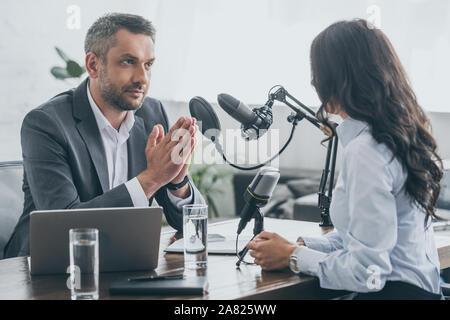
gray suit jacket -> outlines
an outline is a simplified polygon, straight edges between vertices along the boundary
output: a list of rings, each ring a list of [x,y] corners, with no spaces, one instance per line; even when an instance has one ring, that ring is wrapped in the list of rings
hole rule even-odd
[[[24,194],[24,208],[23,213],[5,249],[5,258],[10,257],[29,255],[29,214],[34,210],[40,210],[109,207],[132,207],[133,203],[124,183],[110,190],[106,158],[100,133],[87,97],[87,79],[79,87],[60,94],[27,114],[22,124],[21,139],[24,168],[23,190]],[[135,114],[135,122],[127,142],[128,152],[128,178],[133,178],[146,169],[145,148],[148,136],[156,124],[162,124],[166,133],[169,128],[168,118],[162,104],[157,100],[147,97],[142,106]],[[168,197],[166,188],[162,187],[153,195],[163,208],[168,223],[177,230],[182,230],[182,211],[173,205]],[[193,191],[193,203],[205,203],[203,198],[190,179],[190,183]],[[150,200],[150,206],[153,200],[153,196]]]

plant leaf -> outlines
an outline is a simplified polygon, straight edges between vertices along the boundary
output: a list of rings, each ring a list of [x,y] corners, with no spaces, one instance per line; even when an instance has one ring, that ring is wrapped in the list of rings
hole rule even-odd
[[[70,61],[70,57],[69,59],[68,56],[59,48],[55,46],[55,49],[60,57],[67,63]]]
[[[215,202],[214,201],[213,196],[219,193],[223,193],[223,183],[227,181],[232,177],[233,171],[222,168],[214,164],[207,164],[209,165],[193,166],[189,166],[189,173],[197,188],[204,197],[210,208],[209,213],[215,217],[219,217],[219,212]]]
[[[72,60],[69,60],[67,63],[66,69],[69,75],[72,77],[78,78],[79,77],[83,74],[83,70],[80,65],[76,62]]]
[[[57,79],[62,80],[64,80],[71,77],[68,73],[66,69],[61,67],[55,66],[50,71],[53,76]]]

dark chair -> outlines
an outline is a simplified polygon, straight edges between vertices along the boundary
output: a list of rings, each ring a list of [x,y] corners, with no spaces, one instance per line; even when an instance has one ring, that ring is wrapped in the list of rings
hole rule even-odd
[[[0,162],[0,259],[3,259],[3,254],[4,248],[13,232],[20,216],[22,214],[24,197],[22,192],[23,172],[23,166],[22,161],[12,161],[8,162]]]
[[[441,287],[443,295],[445,296],[446,300],[450,300],[450,268],[445,268],[447,269],[441,270],[441,276],[445,283],[441,283]]]
[[[305,194],[305,190],[310,190],[310,185],[304,186],[304,184],[299,185],[293,181],[305,181],[312,178],[317,180],[317,187],[311,190],[318,190],[321,172],[320,170],[312,170],[304,169],[300,170],[291,168],[280,168],[280,178],[278,182],[278,186],[285,185],[290,189],[286,191],[290,193],[283,198],[295,197],[299,197],[298,192],[303,192],[302,195]],[[245,202],[243,195],[245,191],[255,176],[258,171],[254,170],[252,171],[239,171],[233,175],[233,187],[235,199],[235,213],[238,217],[241,211],[244,206]],[[271,202],[277,201],[279,199],[272,199]],[[293,184],[287,184],[290,180]]]

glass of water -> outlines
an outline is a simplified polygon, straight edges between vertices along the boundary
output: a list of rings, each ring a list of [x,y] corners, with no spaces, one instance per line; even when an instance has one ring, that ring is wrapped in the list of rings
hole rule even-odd
[[[69,233],[70,241],[70,287],[72,300],[98,300],[99,264],[99,251],[98,230],[91,228],[85,228],[83,229],[70,229]]]
[[[192,205],[183,205],[183,225],[184,247],[184,264],[186,269],[202,269],[207,267],[207,231],[208,205],[199,204]]]

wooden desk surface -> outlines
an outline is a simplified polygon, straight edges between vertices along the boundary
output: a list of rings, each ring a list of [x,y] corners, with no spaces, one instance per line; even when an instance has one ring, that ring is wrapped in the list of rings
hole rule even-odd
[[[99,299],[221,299],[225,300],[238,299],[327,299],[341,295],[345,292],[320,289],[318,279],[304,275],[296,276],[288,270],[276,272],[263,272],[259,266],[242,265],[238,270],[235,265],[237,260],[236,256],[216,255],[208,255],[208,268],[204,271],[186,271],[188,276],[199,275],[207,275],[209,283],[209,294],[201,296],[110,296],[108,291],[109,285],[112,281],[122,277],[145,275],[150,273],[140,272],[108,273],[101,273],[99,277]],[[20,257],[10,259],[0,260],[0,299],[70,299],[70,291],[66,286],[66,281],[69,275],[30,276],[27,257]],[[323,234],[317,223],[273,219],[265,218],[265,230],[280,233],[288,239],[294,241],[299,235],[310,236],[317,236]],[[183,272],[184,259],[182,254],[167,254],[163,251],[171,242],[170,238],[174,235],[174,231],[163,231],[161,236],[159,264],[156,273],[179,273]],[[234,237],[239,219],[234,219],[227,221],[208,225],[208,233],[218,233]],[[444,243],[445,239],[440,239],[440,244],[445,244],[438,248],[442,268],[450,267],[450,241]],[[251,236],[253,226],[251,222],[241,236]]]

